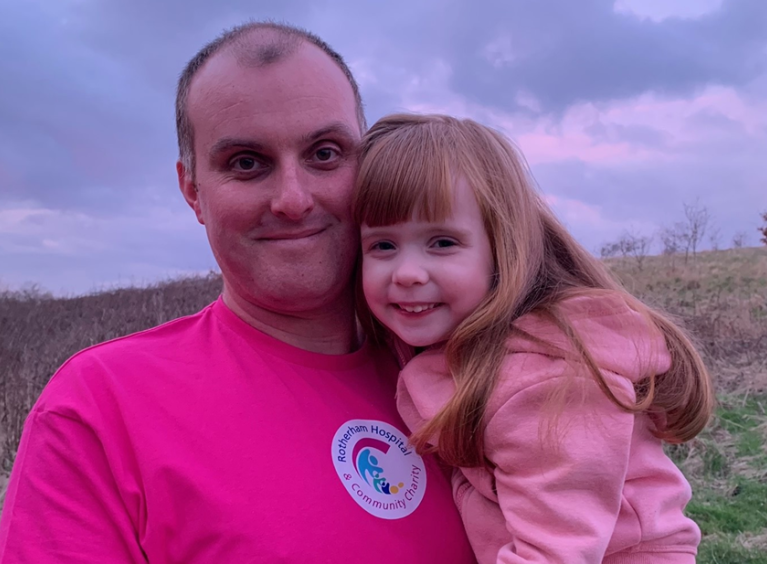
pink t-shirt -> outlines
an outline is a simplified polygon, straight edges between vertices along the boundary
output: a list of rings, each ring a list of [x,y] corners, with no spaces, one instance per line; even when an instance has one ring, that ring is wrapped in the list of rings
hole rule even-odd
[[[467,563],[475,561],[452,500],[449,481],[433,459],[422,459],[410,449],[394,402],[396,367],[389,354],[367,347],[348,355],[335,356],[306,352],[276,340],[246,325],[219,300],[198,314],[91,348],[74,356],[54,375],[29,416],[11,479],[0,526],[0,563],[119,563],[186,564],[278,562]]]

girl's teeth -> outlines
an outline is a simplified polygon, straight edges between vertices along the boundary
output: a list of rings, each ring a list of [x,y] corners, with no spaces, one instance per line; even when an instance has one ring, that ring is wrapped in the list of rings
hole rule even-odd
[[[419,306],[410,307],[406,306],[402,306],[402,310],[403,309],[408,312],[413,313],[419,313],[426,310],[434,308],[434,304],[429,304],[431,305]]]

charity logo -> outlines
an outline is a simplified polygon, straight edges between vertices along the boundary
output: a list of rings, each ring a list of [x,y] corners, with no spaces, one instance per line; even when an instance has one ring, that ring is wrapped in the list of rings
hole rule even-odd
[[[371,420],[352,420],[343,424],[335,434],[332,444],[333,463],[344,487],[357,504],[371,514],[384,519],[399,519],[411,514],[421,504],[426,488],[426,472],[423,460],[408,443],[406,436],[393,426],[383,422]]]

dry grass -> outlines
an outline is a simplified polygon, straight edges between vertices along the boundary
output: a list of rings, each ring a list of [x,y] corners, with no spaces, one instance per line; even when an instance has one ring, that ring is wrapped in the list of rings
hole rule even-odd
[[[14,457],[25,418],[43,388],[57,368],[68,358],[79,350],[95,344],[154,326],[175,318],[194,313],[214,300],[221,291],[220,277],[212,274],[206,277],[181,279],[145,288],[128,288],[68,299],[54,299],[32,293],[22,294],[0,293],[0,440],[0,472],[9,470]]]
[[[633,259],[610,259],[607,264],[633,294],[675,316],[688,328],[704,353],[715,376],[718,390],[724,393],[767,390],[767,248],[746,248],[702,253],[685,264],[682,256],[648,256],[642,270]]]
[[[0,513],[2,512],[5,496],[7,482],[8,478],[6,474],[0,473]]]

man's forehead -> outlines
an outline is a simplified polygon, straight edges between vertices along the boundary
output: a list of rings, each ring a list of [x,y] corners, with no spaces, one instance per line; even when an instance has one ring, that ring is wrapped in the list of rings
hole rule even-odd
[[[329,55],[316,46],[302,41],[294,47],[263,52],[259,55],[252,52],[246,52],[244,47],[225,47],[210,57],[198,71],[190,84],[189,97],[190,102],[209,96],[220,97],[230,91],[237,90],[238,86],[245,88],[255,88],[277,82],[291,83],[292,86],[301,85],[302,78],[311,78],[325,86],[337,90],[339,95],[349,94],[354,99],[353,90],[349,80],[341,69]]]
[[[302,135],[310,135],[316,128],[327,127],[330,121],[350,121],[356,126],[356,102],[351,86],[343,73],[327,55],[314,46],[307,45],[269,65],[254,66],[243,65],[234,52],[217,53],[200,70],[191,85],[187,108],[192,122],[225,119],[240,112],[251,115],[257,113],[265,115],[275,111],[289,121],[292,116],[317,114],[314,124],[304,124]]]

